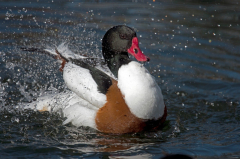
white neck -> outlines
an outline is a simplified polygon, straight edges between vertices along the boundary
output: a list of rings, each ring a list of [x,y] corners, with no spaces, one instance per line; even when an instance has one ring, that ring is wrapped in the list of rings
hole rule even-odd
[[[130,110],[133,114],[139,118],[144,119],[158,119],[163,116],[164,112],[164,107],[165,107],[161,90],[153,78],[145,67],[138,63],[134,61],[133,61],[129,63],[129,64],[121,66],[118,72],[118,86],[125,98],[126,103],[130,109]]]

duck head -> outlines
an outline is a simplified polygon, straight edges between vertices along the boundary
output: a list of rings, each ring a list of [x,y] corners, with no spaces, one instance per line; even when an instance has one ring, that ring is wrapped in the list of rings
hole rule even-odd
[[[147,56],[143,54],[139,47],[138,39],[135,31],[131,28],[127,26],[121,25],[117,26],[115,26],[108,30],[104,36],[102,42],[102,49],[103,55],[106,61],[107,61],[115,56],[120,54],[128,57],[128,53],[135,57],[137,59],[136,60],[144,62],[146,61],[150,61],[150,60]]]

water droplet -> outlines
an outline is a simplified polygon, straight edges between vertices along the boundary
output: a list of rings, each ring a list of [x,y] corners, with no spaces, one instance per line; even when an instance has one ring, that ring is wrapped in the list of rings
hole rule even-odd
[[[15,122],[19,123],[19,118],[15,117],[12,117],[11,120],[12,123]]]

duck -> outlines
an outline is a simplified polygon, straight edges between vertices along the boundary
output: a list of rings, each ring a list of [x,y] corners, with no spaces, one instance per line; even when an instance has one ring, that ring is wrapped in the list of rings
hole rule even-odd
[[[70,123],[75,126],[80,127],[89,127],[103,133],[118,134],[135,133],[144,131],[155,130],[162,126],[167,116],[167,109],[165,105],[161,89],[154,78],[144,66],[143,63],[151,60],[143,53],[139,47],[139,42],[136,33],[133,28],[123,25],[119,25],[111,28],[106,32],[102,40],[102,54],[104,59],[94,58],[74,53],[63,44],[54,49],[44,49],[42,50],[30,48],[21,48],[25,51],[37,51],[46,53],[52,56],[61,63],[60,71],[63,71],[63,78],[68,90],[63,92],[40,97],[34,102],[26,105],[26,109],[31,108],[39,111],[57,112],[63,115],[66,119],[63,123],[63,125]],[[129,55],[133,56],[137,61],[131,60]]]

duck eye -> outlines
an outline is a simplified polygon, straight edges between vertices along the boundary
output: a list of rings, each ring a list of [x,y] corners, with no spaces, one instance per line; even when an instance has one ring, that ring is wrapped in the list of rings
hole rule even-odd
[[[135,54],[139,53],[138,52],[138,50],[136,49],[134,49]]]
[[[121,39],[126,39],[126,36],[123,34],[121,34],[119,35]]]

